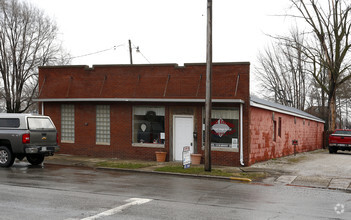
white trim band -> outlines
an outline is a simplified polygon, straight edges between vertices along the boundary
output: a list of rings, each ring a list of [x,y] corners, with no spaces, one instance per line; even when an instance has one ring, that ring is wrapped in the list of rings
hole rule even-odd
[[[38,102],[173,102],[194,103],[204,103],[206,99],[182,99],[156,98],[47,98],[39,99],[41,98],[37,99],[33,99],[33,101]],[[212,99],[212,102],[219,103],[240,103],[244,104],[245,103],[243,100],[239,99]]]

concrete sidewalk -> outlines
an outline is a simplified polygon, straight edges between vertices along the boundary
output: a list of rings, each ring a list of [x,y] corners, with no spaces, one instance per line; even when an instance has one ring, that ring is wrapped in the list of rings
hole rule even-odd
[[[329,154],[328,150],[316,150],[318,151],[307,152],[276,159],[255,164],[246,169],[259,169],[268,170],[277,169],[281,171],[281,175],[276,176],[276,178],[266,178],[263,182],[267,183],[287,185],[323,188],[328,189],[333,189],[351,191],[351,153],[341,151],[336,154]]]
[[[251,171],[247,172],[242,170],[238,167],[212,166],[212,170],[219,170],[224,173],[233,174],[230,176],[219,176],[215,173],[209,172],[205,174],[178,173],[172,172],[156,171],[160,168],[173,166],[182,168],[182,162],[163,162],[136,160],[126,160],[111,158],[96,158],[84,156],[80,156],[61,154],[55,154],[53,157],[45,157],[44,164],[51,164],[69,166],[82,166],[89,167],[97,169],[112,170],[135,172],[151,173],[158,174],[177,175],[184,176],[210,178],[225,179],[241,181],[250,182],[254,179],[258,180],[263,178],[267,176],[263,170],[257,171]],[[130,164],[145,165],[145,167],[137,168],[119,168],[109,166],[105,166],[106,162],[113,164]],[[191,167],[200,168],[200,170],[204,170],[204,164],[198,165],[191,165]]]
[[[183,166],[178,162],[170,162],[158,163],[154,161],[124,160],[109,158],[97,158],[59,154],[45,159],[44,164],[53,164],[71,166],[85,166],[100,169],[110,169],[134,172],[143,172],[163,174],[201,177],[226,179],[249,182],[252,180],[254,182],[275,185],[281,185],[298,186],[313,187],[351,191],[351,153],[345,153],[341,152],[337,154],[330,154],[325,150],[316,150],[318,151],[308,152],[267,161],[255,164],[249,167],[234,167],[212,166],[212,170],[219,170],[233,175],[231,177],[215,176],[210,173],[205,173],[207,175],[160,172],[155,169],[167,166]],[[124,168],[107,168],[98,164],[103,162],[138,164],[145,164],[146,167],[134,169]],[[198,167],[203,168],[203,165],[195,165],[194,167]]]

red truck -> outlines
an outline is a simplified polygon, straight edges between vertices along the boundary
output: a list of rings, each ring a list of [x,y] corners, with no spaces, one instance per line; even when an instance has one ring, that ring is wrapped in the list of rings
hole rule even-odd
[[[336,129],[329,137],[329,153],[337,153],[338,150],[346,151],[345,150],[351,151],[351,130],[347,129]]]

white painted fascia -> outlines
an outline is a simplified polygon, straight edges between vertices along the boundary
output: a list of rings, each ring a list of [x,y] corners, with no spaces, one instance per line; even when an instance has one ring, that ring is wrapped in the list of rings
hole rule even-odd
[[[192,103],[205,103],[205,99],[180,99],[158,98],[52,98],[44,99],[46,98],[40,99],[33,99],[33,101],[38,102],[171,102]],[[245,103],[243,100],[239,99],[212,99],[212,102],[217,103],[240,103],[244,104]]]

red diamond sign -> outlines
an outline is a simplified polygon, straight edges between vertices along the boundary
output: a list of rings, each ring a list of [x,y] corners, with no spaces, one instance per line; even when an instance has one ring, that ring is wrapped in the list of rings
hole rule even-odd
[[[221,118],[219,119],[213,123],[212,124],[212,129],[211,127],[212,132],[220,137],[224,136],[224,135],[233,133],[234,132],[233,128],[234,126],[230,123],[226,122],[222,119]]]

